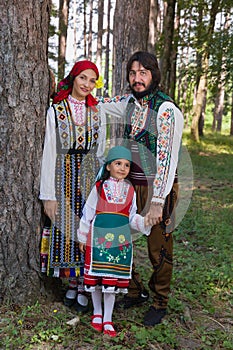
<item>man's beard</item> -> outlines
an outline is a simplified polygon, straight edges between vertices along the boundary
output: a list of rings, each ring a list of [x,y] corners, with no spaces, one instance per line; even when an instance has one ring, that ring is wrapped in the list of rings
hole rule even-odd
[[[157,86],[158,85],[154,82],[152,82],[148,89],[145,90],[140,92],[135,91],[133,87],[130,86],[130,89],[132,93],[137,100],[141,99],[146,96],[155,91],[155,90]]]

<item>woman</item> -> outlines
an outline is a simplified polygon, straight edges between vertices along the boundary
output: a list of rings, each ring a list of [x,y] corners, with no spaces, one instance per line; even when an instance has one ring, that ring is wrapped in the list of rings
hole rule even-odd
[[[88,60],[84,60],[76,63],[67,77],[58,84],[57,92],[54,97],[52,106],[48,110],[47,115],[45,139],[42,162],[41,173],[40,198],[43,202],[45,215],[50,219],[45,222],[42,238],[41,253],[42,271],[52,277],[69,278],[69,287],[66,293],[64,303],[68,306],[75,304],[77,311],[86,311],[88,307],[88,301],[83,292],[82,282],[84,259],[79,250],[76,235],[78,225],[84,203],[95,180],[95,176],[100,164],[105,148],[105,122],[100,120],[100,116],[96,108],[97,100],[90,94],[96,86],[99,75],[98,69],[95,64]]]

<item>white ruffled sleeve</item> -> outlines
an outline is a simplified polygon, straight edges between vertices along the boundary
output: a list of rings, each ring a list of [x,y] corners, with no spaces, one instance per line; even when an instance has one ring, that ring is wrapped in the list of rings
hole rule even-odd
[[[151,231],[152,226],[146,226],[145,228],[144,221],[144,217],[143,217],[139,214],[135,213],[137,212],[136,198],[136,194],[134,191],[134,195],[131,208],[130,211],[129,221],[131,228],[146,235],[147,236],[149,236]]]
[[[78,241],[85,244],[87,240],[87,236],[90,230],[92,222],[96,214],[96,208],[98,199],[98,195],[97,191],[96,186],[94,186],[91,191],[90,193],[83,209],[82,216],[80,221],[79,228],[77,231],[77,235]]]
[[[39,199],[43,200],[56,200],[55,189],[55,177],[56,155],[56,134],[55,117],[53,108],[49,107],[46,118],[46,124],[45,137],[41,167],[40,191]]]

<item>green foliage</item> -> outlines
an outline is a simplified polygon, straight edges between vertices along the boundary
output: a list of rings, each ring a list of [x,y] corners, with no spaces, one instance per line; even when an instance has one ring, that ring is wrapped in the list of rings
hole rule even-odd
[[[230,5],[230,0],[217,2],[204,0],[196,1],[178,0],[178,8],[180,9],[179,18],[180,19],[179,26],[178,51],[177,60],[177,80],[176,84],[177,90],[176,99],[184,114],[191,123],[195,92],[197,88],[199,80],[205,69],[207,69],[206,73],[208,78],[207,87],[207,99],[206,104],[207,108],[213,108],[214,103],[218,103],[216,99],[220,90],[221,85],[224,86],[225,93],[224,98],[224,116],[230,113],[231,103],[231,96],[233,76],[233,62],[232,57],[233,41],[231,21],[232,15],[232,5]],[[157,52],[161,52],[165,41],[159,36]],[[206,67],[203,60],[206,54],[208,57],[208,64]],[[212,7],[216,9],[216,17],[213,19],[213,11],[211,12]]]

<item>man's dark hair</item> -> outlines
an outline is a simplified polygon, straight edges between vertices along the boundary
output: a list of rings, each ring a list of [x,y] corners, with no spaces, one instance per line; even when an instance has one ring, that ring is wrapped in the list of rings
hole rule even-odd
[[[150,53],[146,51],[137,51],[129,58],[126,69],[127,75],[127,80],[129,83],[129,73],[132,67],[132,65],[134,61],[138,61],[145,69],[150,70],[152,75],[153,81],[153,87],[158,87],[161,79],[161,73],[159,68],[157,59],[155,55]]]

